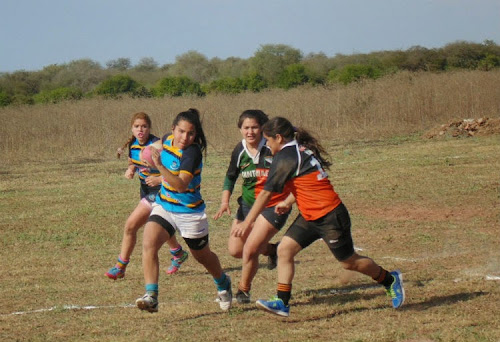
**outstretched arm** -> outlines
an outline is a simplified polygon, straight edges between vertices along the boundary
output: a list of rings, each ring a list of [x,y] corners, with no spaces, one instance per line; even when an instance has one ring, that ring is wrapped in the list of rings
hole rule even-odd
[[[229,201],[231,196],[231,192],[228,190],[224,190],[222,193],[221,204],[219,209],[215,215],[213,217],[214,221],[221,217],[224,213],[226,213],[230,216],[231,216],[231,212],[229,204]]]

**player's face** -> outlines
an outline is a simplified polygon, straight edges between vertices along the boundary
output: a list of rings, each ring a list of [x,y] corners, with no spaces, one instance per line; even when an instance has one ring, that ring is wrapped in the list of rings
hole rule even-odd
[[[195,141],[196,133],[195,126],[189,122],[184,120],[180,120],[172,129],[174,137],[173,145],[181,149],[184,149],[191,145]]]
[[[144,143],[148,140],[150,132],[150,127],[145,119],[136,119],[133,124],[131,130],[132,130],[132,134],[138,139],[140,143]]]
[[[282,146],[282,137],[279,135],[273,138],[264,134],[264,136],[266,139],[267,140],[266,145],[270,148],[273,155],[274,155],[279,152]]]
[[[246,118],[243,122],[240,129],[242,136],[248,144],[254,146],[258,145],[262,137],[261,127],[257,121],[255,119],[251,118]]]

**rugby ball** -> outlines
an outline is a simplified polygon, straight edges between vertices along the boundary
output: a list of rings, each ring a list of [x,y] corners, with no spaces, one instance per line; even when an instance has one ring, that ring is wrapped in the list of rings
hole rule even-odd
[[[161,143],[158,144],[156,143],[146,146],[144,149],[143,148],[140,154],[140,159],[144,162],[145,162],[154,167],[156,167],[156,166],[152,158],[152,149],[162,150],[161,149]]]

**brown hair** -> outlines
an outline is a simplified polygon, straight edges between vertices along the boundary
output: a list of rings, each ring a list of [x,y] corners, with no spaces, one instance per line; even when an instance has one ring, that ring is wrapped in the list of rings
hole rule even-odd
[[[263,127],[263,133],[269,137],[275,138],[277,134],[280,134],[287,143],[293,140],[297,140],[298,144],[307,148],[313,152],[314,156],[318,159],[322,166],[328,169],[331,163],[321,155],[329,155],[326,151],[315,137],[310,134],[307,130],[301,128],[297,128],[292,125],[290,121],[282,117],[274,117],[267,122]]]
[[[238,128],[241,128],[244,120],[247,119],[252,119],[256,120],[258,124],[262,127],[268,120],[268,116],[263,111],[254,109],[248,109],[250,110],[245,110],[239,117],[238,124]]]
[[[133,115],[131,119],[130,126],[132,127],[134,123],[137,119],[141,119],[146,121],[150,128],[152,127],[152,122],[149,116],[149,115],[144,112],[138,112],[134,114]],[[123,146],[118,149],[117,153],[117,157],[120,158],[126,148],[135,140],[135,136],[133,134],[126,142]]]

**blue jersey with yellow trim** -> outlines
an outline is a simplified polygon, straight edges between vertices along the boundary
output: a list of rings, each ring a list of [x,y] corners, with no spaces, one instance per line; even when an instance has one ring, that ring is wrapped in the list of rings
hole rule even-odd
[[[159,170],[147,167],[145,163],[140,160],[140,152],[147,146],[159,140],[159,138],[151,134],[150,134],[147,142],[143,144],[140,144],[137,138],[129,145],[129,157],[137,168],[137,172],[141,183],[146,184],[145,179],[150,176],[161,176]]]
[[[163,149],[160,155],[163,166],[174,175],[178,176],[181,173],[187,173],[193,176],[186,191],[181,193],[178,192],[163,178],[161,189],[155,200],[167,211],[179,213],[188,213],[203,212],[206,208],[200,192],[201,180],[201,173],[203,165],[202,160],[202,153],[199,145],[193,144],[182,150],[173,145],[173,135],[165,135],[162,140],[163,142]]]

